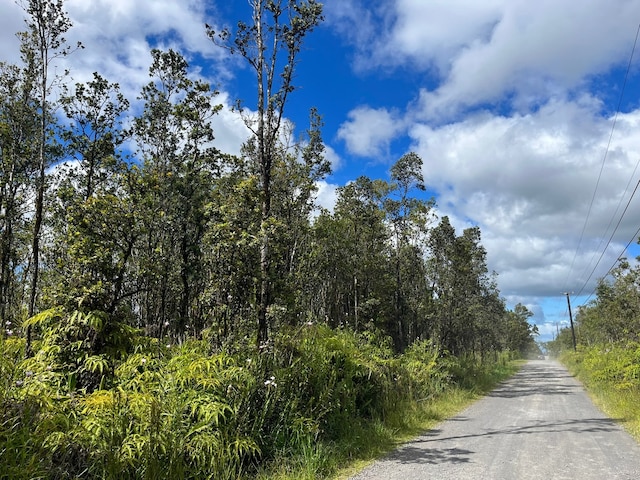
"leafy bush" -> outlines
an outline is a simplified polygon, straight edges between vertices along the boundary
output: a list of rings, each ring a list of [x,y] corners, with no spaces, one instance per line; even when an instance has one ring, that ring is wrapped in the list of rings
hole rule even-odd
[[[3,408],[0,438],[7,447],[0,454],[4,474],[14,478],[120,478],[231,479],[249,475],[287,458],[308,468],[307,479],[329,472],[331,446],[351,437],[367,423],[401,422],[406,412],[448,390],[455,381],[464,383],[466,376],[480,374],[485,367],[470,359],[462,360],[443,354],[430,342],[417,342],[402,355],[394,355],[390,343],[367,335],[310,324],[284,332],[257,350],[254,345],[236,343],[232,352],[213,351],[208,340],[193,340],[177,346],[161,345],[159,341],[133,334],[128,339],[129,351],[105,350],[97,354],[65,344],[60,334],[62,328],[78,328],[85,333],[98,328],[86,317],[67,318],[66,326],[52,327],[40,317],[41,338],[35,357],[23,360],[24,342],[0,338],[0,398]],[[83,368],[100,375],[99,386],[76,381]]]
[[[611,417],[620,419],[625,428],[638,439],[640,439],[640,344],[636,342],[627,343],[608,343],[586,347],[581,345],[576,352],[570,351],[564,353],[561,359],[573,374],[577,376],[584,384],[598,405]]]
[[[562,358],[576,373],[584,381],[591,384],[607,386],[613,386],[618,389],[640,389],[640,343],[631,342],[626,344],[606,344],[580,348],[576,353],[568,352]]]

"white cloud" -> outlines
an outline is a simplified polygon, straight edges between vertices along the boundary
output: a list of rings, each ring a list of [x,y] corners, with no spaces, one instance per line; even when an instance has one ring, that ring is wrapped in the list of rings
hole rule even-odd
[[[234,155],[240,155],[240,151],[241,147],[250,136],[250,132],[241,116],[236,112],[232,110],[233,102],[226,92],[221,92],[218,96],[214,98],[214,102],[224,105],[223,108],[218,114],[212,118],[211,124],[214,131],[215,139],[214,143],[217,148],[223,152]]]
[[[525,291],[533,295],[553,295],[564,289],[578,291],[591,271],[585,267],[596,263],[592,258],[604,248],[599,239],[610,236],[611,230],[605,233],[619,203],[625,206],[631,191],[623,196],[624,188],[631,180],[633,186],[639,177],[630,178],[640,157],[640,110],[619,116],[608,155],[580,250],[576,253],[580,236],[594,191],[611,130],[612,118],[601,118],[595,103],[586,98],[579,101],[552,101],[534,113],[513,115],[509,117],[480,114],[460,122],[440,127],[417,124],[409,131],[414,141],[413,149],[423,158],[425,181],[439,193],[438,200],[442,213],[451,213],[478,223],[482,230],[490,268],[499,272],[500,290],[509,295]],[[611,266],[638,227],[633,215],[628,213],[588,287]],[[640,198],[631,205],[638,205]]]
[[[390,142],[404,130],[403,122],[398,115],[383,108],[376,109],[365,106],[360,106],[348,113],[349,120],[343,123],[338,130],[337,136],[346,143],[347,148],[352,154],[365,157],[374,157],[387,156]]]
[[[140,107],[135,103],[142,87],[150,81],[148,70],[151,63],[150,49],[154,47],[165,49],[173,48],[181,52],[187,59],[194,54],[203,55],[218,66],[218,61],[226,55],[225,51],[213,45],[205,34],[205,21],[212,22],[207,17],[206,0],[188,0],[180,3],[170,0],[66,0],[63,5],[73,25],[65,36],[71,46],[80,40],[85,48],[56,61],[58,72],[64,67],[71,71],[69,83],[84,82],[92,79],[93,72],[98,72],[109,81],[119,83],[122,92],[132,103],[134,113]],[[239,115],[231,111],[232,99],[223,91],[213,101],[224,104],[225,108],[211,120],[216,136],[215,145],[224,152],[239,155],[241,144],[248,138],[249,132]],[[27,29],[24,23],[25,12],[11,1],[0,5],[0,26],[6,31],[18,31]],[[15,35],[0,35],[0,50],[9,55],[1,60],[18,63],[19,47]],[[222,66],[216,73],[225,76]]]
[[[330,163],[332,171],[337,171],[342,167],[343,161],[337,152],[330,145],[326,144],[323,146],[325,147],[324,154],[326,160]]]
[[[572,0],[491,0],[480,2],[473,0],[395,0],[384,8],[374,1],[374,9],[357,0],[341,0],[340,6],[329,3],[329,21],[356,47],[356,68],[372,71],[382,68],[411,67],[420,69],[431,75],[431,85],[423,87],[415,107],[425,118],[440,122],[445,118],[454,118],[461,110],[494,101],[507,101],[518,109],[541,103],[565,90],[579,87],[586,81],[614,66],[625,66],[631,52],[640,14],[640,3],[626,0],[587,0],[577,3]],[[346,35],[348,25],[359,34]]]
[[[479,2],[475,0],[434,0],[426,2],[421,0],[396,0],[395,5],[394,21],[388,37],[383,40],[372,53],[375,59],[382,63],[399,63],[408,61],[422,68],[434,66],[440,71],[446,72],[453,57],[460,51],[479,39],[488,39],[494,26],[499,20],[504,2],[500,0],[490,0]]]
[[[207,0],[187,0],[181,3],[170,0],[65,0],[63,7],[72,22],[72,26],[65,36],[69,45],[74,46],[79,40],[85,48],[55,62],[58,71],[68,67],[74,83],[88,81],[96,71],[109,80],[118,82],[127,98],[134,101],[142,86],[149,81],[148,70],[151,60],[150,50],[155,47],[163,49],[173,48],[181,52],[187,59],[194,54],[201,55],[214,62],[228,55],[224,50],[215,46],[206,36],[205,22],[213,22],[207,16]],[[0,5],[0,26],[3,32],[26,31],[25,12],[11,0]],[[0,49],[3,53],[2,60],[16,64],[19,60],[19,45],[15,35],[0,35]],[[221,65],[216,74],[222,77],[227,74]]]
[[[337,191],[338,185],[332,184],[322,180],[316,183],[317,188],[316,201],[319,206],[333,212],[336,203],[337,197]]]
[[[17,32],[26,30],[26,26],[23,19],[24,13],[17,3],[12,1],[5,1],[0,7],[0,32]],[[12,34],[0,35],[0,61],[11,63],[18,63],[20,54],[19,49],[19,41],[16,35]]]
[[[459,107],[473,106],[484,102],[500,100],[510,93],[515,93],[515,106],[537,103],[555,95],[559,90],[575,88],[591,76],[623,62],[630,54],[640,14],[640,4],[626,1],[591,1],[586,5],[556,0],[539,2],[506,2],[502,14],[489,39],[475,41],[457,52],[444,82],[433,92],[422,91],[421,101],[425,112],[430,116],[446,113]]]
[[[133,2],[128,0],[66,0],[65,6],[74,25],[67,36],[71,43],[81,41],[85,47],[68,59],[73,65],[71,71],[75,81],[86,81],[94,71],[98,71],[107,79],[119,82],[125,95],[132,101],[139,94],[141,86],[149,81],[148,70],[151,60],[150,50],[154,47],[164,49],[172,48],[181,52],[188,59],[196,51],[212,59],[221,58],[224,52],[213,45],[206,35],[204,26],[206,19],[205,0],[190,0],[178,3],[171,0],[141,0]]]

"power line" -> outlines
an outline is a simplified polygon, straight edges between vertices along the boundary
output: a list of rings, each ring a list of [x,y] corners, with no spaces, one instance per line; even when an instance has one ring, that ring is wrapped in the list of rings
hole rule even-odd
[[[582,287],[576,296],[580,295],[592,277],[595,271],[603,257],[612,240],[620,225],[623,218],[626,213],[631,202],[637,191],[640,186],[640,180],[639,180],[627,203],[624,210],[621,215],[614,230],[608,240],[606,245],[599,258],[596,264]],[[631,242],[627,245],[629,246]]]
[[[617,122],[618,117],[621,107],[633,59],[637,44],[638,38],[640,34],[640,24],[638,24],[635,38],[625,75],[618,103],[607,145],[604,154],[597,180],[584,223],[581,232],[576,250],[574,254],[570,268],[565,281],[565,285],[568,284],[570,276],[573,270],[578,253],[580,249],[595,200],[610,147]]]
[[[640,226],[632,238],[631,238],[622,251],[617,257],[616,260],[602,278],[606,278],[613,269],[620,259],[625,253],[631,244],[635,240],[639,238],[640,232]],[[581,306],[584,306],[593,295],[595,293],[595,289],[594,289]]]
[[[637,170],[640,165],[640,156],[631,176],[628,181],[624,191],[619,200],[615,211],[611,217],[603,235],[600,239],[600,242],[594,251],[590,261],[585,267],[580,278],[583,278],[599,251],[610,228],[616,216],[634,178]],[[589,277],[581,289],[578,295],[582,292],[601,260],[609,246],[612,239],[615,234],[615,229],[601,254],[596,265],[589,276]],[[626,207],[620,218],[616,227],[617,229],[626,211]],[[628,208],[629,203],[627,203]]]

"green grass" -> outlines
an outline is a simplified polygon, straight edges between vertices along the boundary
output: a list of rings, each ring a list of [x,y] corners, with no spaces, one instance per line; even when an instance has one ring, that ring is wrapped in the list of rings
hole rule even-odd
[[[640,391],[636,390],[622,390],[614,388],[598,386],[588,388],[588,391],[595,404],[606,414],[617,421],[640,443]]]
[[[638,375],[640,364],[637,345],[633,344],[624,346],[596,346],[588,348],[583,347],[577,353],[569,352],[564,354],[560,359],[570,372],[582,382],[593,401],[604,413],[618,422],[640,443],[640,379]]]
[[[357,473],[380,457],[458,413],[488,392],[500,382],[517,372],[524,362],[518,361],[496,363],[490,370],[477,371],[464,379],[465,388],[452,385],[435,397],[412,403],[390,413],[384,421],[354,422],[344,429],[349,433],[337,441],[327,445],[320,443],[312,447],[302,456],[278,459],[274,466],[268,467],[256,477],[260,480],[309,480],[321,478],[344,480]]]
[[[285,332],[264,351],[240,343],[234,352],[213,352],[207,340],[191,340],[179,346],[166,346],[143,338],[123,358],[112,358],[113,369],[103,375],[99,389],[80,388],[70,380],[78,370],[70,371],[56,349],[38,349],[34,357],[23,360],[23,343],[0,339],[0,446],[0,478],[33,479],[74,478],[137,479],[165,477],[179,479],[319,479],[344,478],[383,454],[456,413],[517,369],[507,354],[493,355],[482,363],[473,356],[458,358],[442,352],[428,341],[415,343],[401,355],[395,355],[388,342],[374,342],[367,336],[317,325]]]

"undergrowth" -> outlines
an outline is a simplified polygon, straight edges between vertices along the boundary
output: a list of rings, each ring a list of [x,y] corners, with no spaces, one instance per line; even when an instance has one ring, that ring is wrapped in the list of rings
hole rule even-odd
[[[449,415],[477,393],[481,393],[513,371],[507,355],[483,362],[471,357],[459,359],[442,352],[428,342],[418,342],[402,355],[394,355],[389,343],[372,337],[315,324],[282,332],[260,350],[248,343],[214,351],[207,339],[188,341],[180,345],[168,345],[128,331],[127,349],[116,354],[88,355],[81,346],[61,346],[59,330],[54,336],[44,327],[34,357],[24,360],[24,341],[0,337],[0,479],[146,479],[329,478],[346,464],[370,459],[390,449],[400,440]]]
[[[577,352],[567,352],[562,355],[561,360],[576,377],[583,383],[597,405],[608,415],[620,422],[636,439],[640,442],[640,343],[632,342],[624,344],[606,344],[587,347],[581,346]]]

